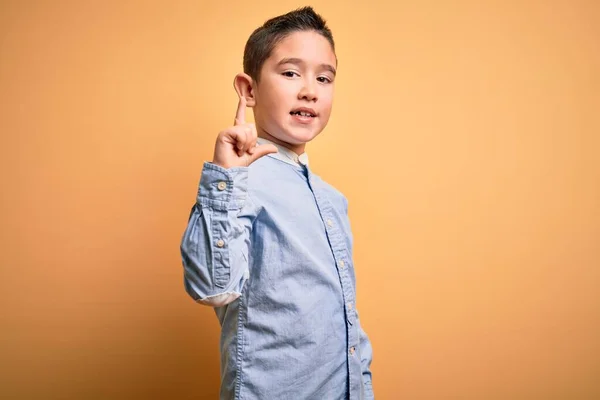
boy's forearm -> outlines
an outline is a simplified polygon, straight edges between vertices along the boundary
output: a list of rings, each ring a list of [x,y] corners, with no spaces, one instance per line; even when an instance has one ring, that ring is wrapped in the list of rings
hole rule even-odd
[[[239,297],[243,286],[248,277],[248,263],[247,259],[249,239],[249,228],[252,216],[240,213],[247,200],[247,168],[232,168],[228,170],[210,163],[205,163],[198,191],[197,201],[192,210],[181,243],[181,252],[184,269],[184,279],[185,289],[192,298],[201,304],[217,307],[230,303]]]
[[[361,363],[363,383],[365,388],[365,399],[369,400],[374,399],[374,395],[372,385],[372,375],[371,371],[370,366],[372,362],[373,355],[373,351],[371,343],[366,333],[360,325],[360,321],[357,317],[357,321],[359,324],[359,342],[361,359]]]

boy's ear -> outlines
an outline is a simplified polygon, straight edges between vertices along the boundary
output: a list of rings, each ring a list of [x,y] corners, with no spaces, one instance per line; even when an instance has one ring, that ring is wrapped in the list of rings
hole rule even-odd
[[[252,107],[256,104],[255,100],[253,86],[253,79],[248,75],[244,73],[239,73],[235,76],[233,84],[238,96],[246,98],[245,99],[248,107]]]

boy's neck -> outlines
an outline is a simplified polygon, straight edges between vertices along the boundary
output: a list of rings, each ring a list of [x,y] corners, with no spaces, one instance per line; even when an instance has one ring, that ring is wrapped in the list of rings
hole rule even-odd
[[[259,129],[257,133],[259,137],[266,139],[274,143],[284,147],[292,151],[298,155],[302,155],[305,151],[306,144],[304,143],[296,145],[285,142],[278,139],[264,131]]]

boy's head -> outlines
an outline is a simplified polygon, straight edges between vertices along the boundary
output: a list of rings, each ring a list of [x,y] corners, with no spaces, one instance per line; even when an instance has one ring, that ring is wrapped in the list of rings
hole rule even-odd
[[[265,21],[264,25],[255,30],[247,41],[244,53],[244,72],[235,76],[234,85],[239,96],[243,96],[246,100],[247,105],[253,108],[258,134],[300,152],[304,150],[304,144],[319,134],[327,124],[332,107],[334,81],[337,62],[332,34],[324,20],[308,6]]]

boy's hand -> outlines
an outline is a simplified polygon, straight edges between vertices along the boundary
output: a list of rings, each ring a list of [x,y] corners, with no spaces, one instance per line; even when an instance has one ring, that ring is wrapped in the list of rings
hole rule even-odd
[[[254,124],[245,122],[245,117],[246,103],[245,98],[240,96],[238,107],[233,126],[221,131],[217,137],[213,159],[212,163],[227,169],[233,167],[246,167],[259,158],[268,154],[278,152],[277,148],[271,144],[256,146],[257,138],[257,132]]]

